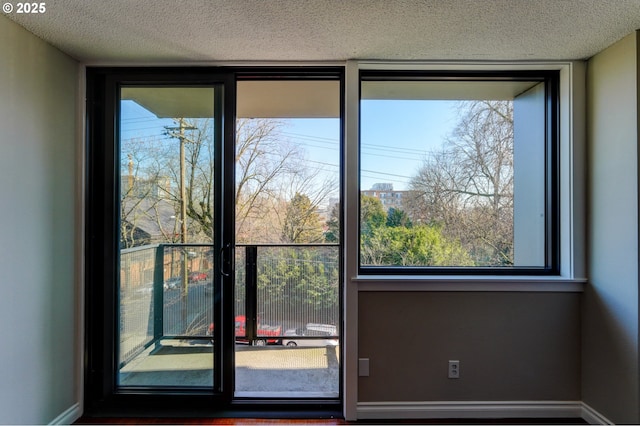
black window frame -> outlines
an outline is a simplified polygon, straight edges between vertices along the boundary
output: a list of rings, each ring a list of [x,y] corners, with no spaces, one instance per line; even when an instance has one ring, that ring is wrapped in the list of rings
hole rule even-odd
[[[362,83],[368,81],[445,81],[449,82],[518,81],[539,81],[545,83],[545,170],[543,171],[545,180],[545,230],[544,255],[545,265],[541,267],[521,266],[491,266],[475,267],[453,266],[449,267],[435,266],[417,266],[365,265],[361,264],[361,195],[358,200],[358,260],[357,271],[359,276],[453,276],[556,276],[560,275],[561,260],[560,255],[560,178],[561,174],[560,153],[560,70],[521,70],[489,71],[467,70],[359,70],[358,89],[358,109],[360,116],[358,123],[358,182],[359,194],[367,190],[361,187],[361,169],[362,149],[361,134],[362,124],[360,108],[362,104]]]

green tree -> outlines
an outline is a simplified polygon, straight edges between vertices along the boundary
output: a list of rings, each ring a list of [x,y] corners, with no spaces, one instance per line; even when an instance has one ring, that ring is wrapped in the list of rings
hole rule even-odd
[[[327,229],[325,233],[325,242],[330,243],[338,243],[340,239],[340,204],[336,203],[332,208],[328,219],[326,223]]]
[[[264,249],[261,253],[257,277],[259,294],[265,296],[258,298],[258,310],[268,316],[275,312],[280,316],[280,320],[284,319],[309,322],[338,321],[339,276],[337,252],[334,247],[273,247]],[[289,318],[282,318],[283,311]]]
[[[287,206],[282,233],[282,242],[287,243],[314,243],[322,241],[322,229],[319,215],[308,196],[297,192]]]
[[[363,195],[362,194],[360,202],[360,221],[361,235],[367,235],[371,233],[373,229],[383,226],[386,222],[387,216],[380,200],[374,197]]]
[[[412,227],[412,223],[409,217],[405,211],[391,207],[388,211],[387,214],[386,227],[401,227],[410,228]]]
[[[372,229],[371,235],[364,238],[361,242],[361,262],[368,265],[399,266],[472,266],[473,262],[470,256],[459,243],[448,241],[437,227],[425,225],[417,225],[410,228],[400,226],[396,227],[389,227],[385,226]]]

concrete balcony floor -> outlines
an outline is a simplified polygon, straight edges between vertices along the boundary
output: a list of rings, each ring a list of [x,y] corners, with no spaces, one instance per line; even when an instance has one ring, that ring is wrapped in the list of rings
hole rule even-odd
[[[260,347],[237,344],[235,354],[235,397],[272,398],[339,398],[339,346],[307,347],[290,347],[274,345]],[[120,369],[119,384],[126,387],[178,387],[211,388],[213,384],[213,349],[212,345],[196,344],[174,340],[167,340],[158,345],[150,347]]]

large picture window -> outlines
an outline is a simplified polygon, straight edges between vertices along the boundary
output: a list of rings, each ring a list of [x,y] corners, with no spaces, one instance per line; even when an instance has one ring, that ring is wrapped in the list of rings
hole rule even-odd
[[[557,72],[479,73],[447,73],[430,74],[365,71],[361,74],[360,101],[360,273],[452,273],[545,274],[556,273],[558,266],[557,209],[558,164],[557,157]]]

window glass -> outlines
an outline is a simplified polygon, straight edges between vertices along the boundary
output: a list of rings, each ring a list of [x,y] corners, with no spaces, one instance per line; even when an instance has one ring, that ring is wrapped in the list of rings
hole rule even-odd
[[[340,81],[336,79],[268,79],[250,78],[237,81],[235,164],[236,300],[235,397],[336,398],[340,396],[339,326],[340,322],[340,214]]]
[[[215,127],[220,111],[214,111],[215,98],[220,92],[216,86],[189,87],[127,86],[122,88],[119,106],[120,152],[120,229],[119,332],[118,385],[124,387],[140,386],[151,387],[181,386],[186,387],[212,387],[214,379],[214,349],[211,334],[214,315],[214,252],[213,248],[214,228]]]
[[[547,100],[549,96],[545,78],[422,78],[370,77],[363,75],[361,86],[360,177],[360,266],[366,270],[393,267],[417,268],[501,269],[527,268],[548,270],[550,265],[547,234],[552,218],[549,196],[552,191],[549,168],[553,143]]]

